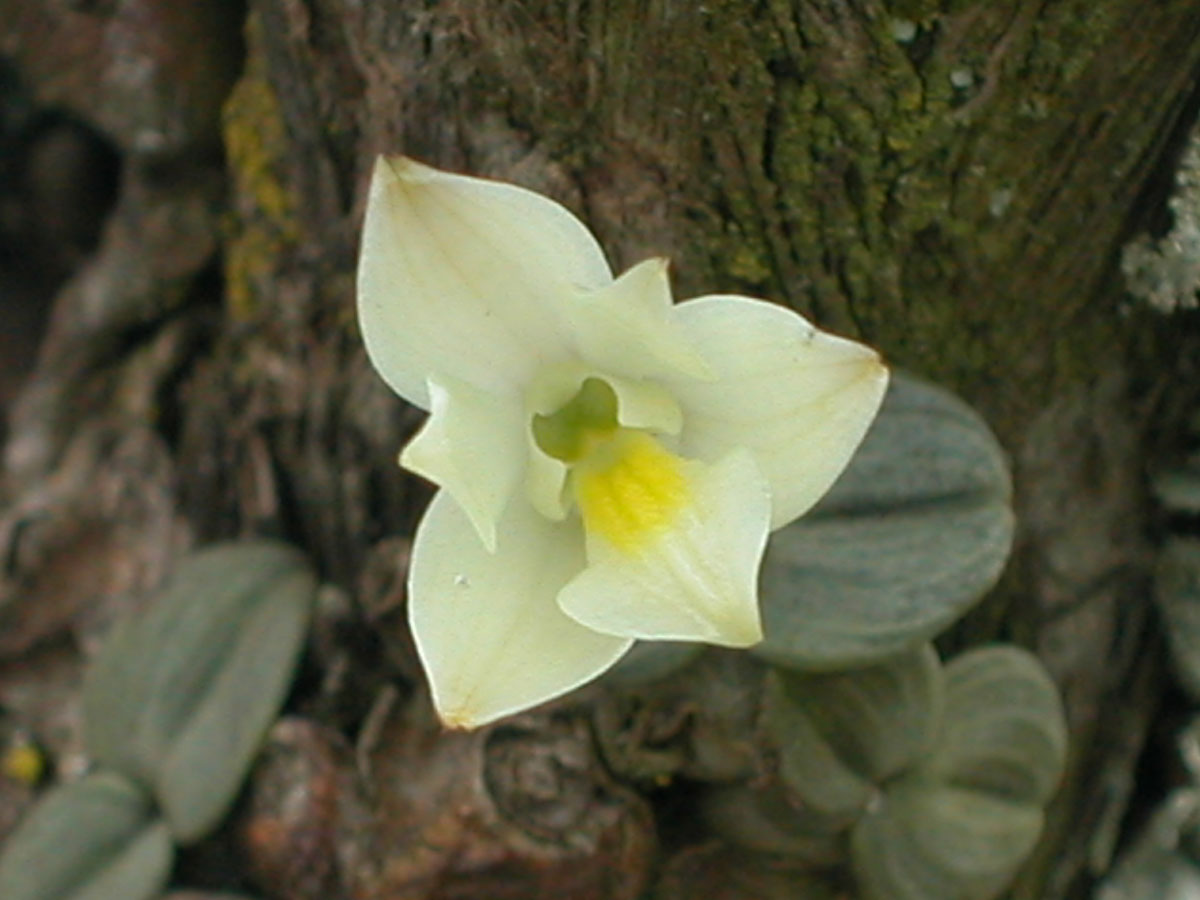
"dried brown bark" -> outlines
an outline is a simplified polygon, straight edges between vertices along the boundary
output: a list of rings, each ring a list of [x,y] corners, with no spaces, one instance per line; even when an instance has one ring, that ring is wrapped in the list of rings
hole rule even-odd
[[[159,580],[183,546],[224,535],[278,533],[300,544],[348,599],[325,617],[311,656],[323,683],[304,711],[327,727],[357,734],[374,697],[398,682],[403,706],[418,679],[401,623],[397,567],[427,490],[395,469],[394,454],[415,421],[370,372],[353,325],[353,264],[365,176],[376,153],[399,150],[439,165],[514,180],[557,197],[591,222],[618,267],[653,254],[670,255],[680,296],[725,289],[770,297],[878,346],[893,360],[959,389],[989,415],[1015,458],[1022,540],[1008,578],[951,642],[1007,636],[1039,650],[1065,691],[1074,739],[1073,766],[1041,853],[1015,895],[1078,897],[1105,867],[1147,730],[1166,685],[1145,592],[1154,523],[1142,476],[1193,398],[1195,335],[1122,308],[1116,253],[1131,233],[1154,220],[1181,132],[1196,115],[1200,11],[1191,0],[995,0],[833,0],[349,2],[345,0],[254,0],[187,11],[163,0],[0,2],[0,49],[21,84],[8,96],[91,128],[121,165],[117,197],[90,256],[51,240],[48,267],[74,273],[58,291],[34,372],[10,407],[0,524],[0,702],[14,722],[37,733],[64,775],[82,765],[71,687],[103,627]],[[409,803],[368,781],[340,852],[341,876],[325,872],[321,897],[563,896],[561,878],[595,878],[571,896],[636,897],[651,867],[643,802],[607,782],[577,721],[535,717],[528,755],[562,752],[616,801],[584,812],[583,844],[558,852],[493,807],[481,739],[437,738],[408,711],[373,765],[455,774],[397,786]],[[88,174],[100,157],[51,165],[50,184]],[[422,851],[388,836],[398,820],[428,846]],[[8,204],[37,222],[38,201],[17,192]],[[635,874],[621,886],[602,880],[613,859]],[[419,812],[443,802],[474,813]],[[7,224],[8,244],[35,227]]]

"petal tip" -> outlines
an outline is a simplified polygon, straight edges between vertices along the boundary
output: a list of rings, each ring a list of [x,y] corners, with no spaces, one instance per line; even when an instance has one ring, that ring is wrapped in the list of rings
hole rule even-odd
[[[845,377],[845,385],[872,386],[871,395],[875,397],[877,406],[890,380],[890,369],[878,351],[867,345],[853,340],[838,338],[838,342],[844,346],[848,352],[840,364],[848,368],[843,371],[855,373]]]
[[[485,702],[480,704],[477,690],[461,690],[461,685],[439,685],[430,672],[429,684],[432,705],[438,719],[445,731],[468,732],[477,729],[509,714],[507,710],[499,710]]]
[[[761,642],[764,638],[760,618],[756,615],[752,620],[744,621],[731,621],[723,624],[719,632],[710,642],[723,646],[740,649],[751,647]]]
[[[381,175],[393,181],[412,183],[425,183],[433,180],[441,174],[439,171],[402,154],[381,154],[376,161],[376,176]]]
[[[475,717],[465,710],[456,709],[454,710],[437,710],[437,715],[445,731],[456,732],[470,732],[487,723]]]
[[[864,370],[864,379],[877,383],[879,399],[881,402],[883,394],[889,383],[891,375],[890,369],[878,352],[871,350],[869,358],[865,361]]]

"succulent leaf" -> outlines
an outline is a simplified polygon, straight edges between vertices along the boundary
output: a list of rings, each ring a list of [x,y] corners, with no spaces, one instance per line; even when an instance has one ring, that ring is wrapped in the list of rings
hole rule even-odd
[[[883,782],[911,766],[927,752],[940,724],[943,704],[942,670],[935,651],[928,645],[878,666],[839,673],[801,673],[785,670],[772,671],[766,685],[761,725],[777,767],[778,780],[761,785],[736,785],[711,789],[704,800],[705,816],[715,831],[740,846],[763,852],[786,854],[818,863],[836,863],[844,853],[844,834],[878,798]]]
[[[964,613],[996,581],[1012,542],[1011,482],[1004,453],[984,421],[970,407],[949,393],[902,374],[895,374],[879,414],[854,458],[835,486],[806,517],[774,533],[765,558],[760,582],[766,640],[750,651],[775,665],[806,669],[834,669],[881,659],[922,643]]]
[[[778,699],[781,692],[773,691],[769,694],[764,716],[764,724],[771,734],[771,740],[777,749],[780,780],[798,795],[799,804],[810,816],[820,816],[826,820],[831,831],[844,829],[859,817],[874,792],[874,785],[843,759],[806,713]]]
[[[173,859],[172,843],[166,825],[155,817],[151,800],[139,788],[120,776],[106,771],[54,789],[29,813],[6,843],[0,856],[0,895],[7,900],[105,900],[119,896],[123,900],[148,900],[159,895],[167,880]]]
[[[194,841],[215,826],[233,800],[255,752],[283,700],[302,641],[316,585],[311,571],[296,551],[271,541],[221,545],[199,552],[183,562],[144,615],[117,629],[90,670],[84,692],[85,742],[96,761],[140,783],[157,797],[177,842]]]
[[[944,667],[930,644],[882,663],[837,673],[806,673],[779,668],[768,676],[760,722],[769,774],[754,781],[709,789],[703,800],[704,817],[718,834],[737,847],[819,865],[837,864],[849,851],[851,869],[866,900],[991,900],[1004,889],[1042,832],[1043,808],[1061,778],[1066,752],[1066,724],[1055,685],[1036,657],[1014,646],[994,646],[971,650]]]
[[[851,838],[853,872],[863,900],[989,900],[1001,892],[1033,847],[1042,828],[1043,814],[1040,808],[907,776],[889,787],[882,802],[855,826]]]
[[[835,673],[800,673],[777,669],[768,696],[766,723],[778,739],[791,730],[793,739],[779,741],[783,776],[787,779],[789,766],[801,765],[799,759],[812,751],[802,722],[811,723],[811,733],[831,748],[843,765],[866,781],[880,783],[909,767],[929,751],[941,723],[944,701],[943,677],[940,661],[932,645],[926,644],[919,649],[874,666]]]
[[[854,827],[851,840],[852,865],[865,900],[989,900],[1002,892],[1041,834],[1043,808],[1061,778],[1066,752],[1066,727],[1061,703],[1052,680],[1034,656],[1014,646],[991,646],[968,651],[944,667],[945,707],[932,751],[901,776],[887,783],[880,799]]]
[[[946,707],[942,730],[935,751],[921,769],[947,784],[1038,807],[1047,802],[1059,783],[1065,761],[1067,737],[1063,708],[1056,687],[1037,658],[1015,646],[999,645],[974,649],[952,660],[946,667]]]
[[[703,818],[712,832],[735,846],[751,851],[778,855],[816,866],[825,866],[843,862],[845,855],[845,832],[847,825],[860,815],[872,791],[871,786],[856,781],[851,777],[841,782],[842,797],[831,796],[835,791],[827,791],[822,798],[828,808],[821,809],[808,805],[800,795],[776,784],[763,787],[748,785],[720,785],[706,791],[702,800]],[[831,812],[829,807],[841,807]]]

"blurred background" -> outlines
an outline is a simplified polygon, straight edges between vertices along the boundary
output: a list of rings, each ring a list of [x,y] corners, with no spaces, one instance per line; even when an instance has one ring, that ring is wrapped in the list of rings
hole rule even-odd
[[[1013,473],[1016,547],[998,586],[938,643],[943,654],[1003,639],[1038,655],[1062,693],[1071,740],[1066,773],[1039,845],[1011,897],[1090,898],[1165,799],[1193,778],[1177,745],[1197,705],[1166,651],[1187,655],[1191,633],[1153,603],[1163,545],[1197,531],[1190,455],[1197,450],[1200,250],[1200,7],[1192,0],[378,0],[42,0],[0,0],[0,743],[36,746],[45,770],[34,778],[0,776],[0,840],[44,787],[87,770],[78,699],[83,670],[115,620],[139,607],[188,549],[219,539],[271,536],[299,546],[327,587],[273,753],[223,830],[183,854],[178,883],[285,898],[631,897],[654,896],[779,897],[800,882],[764,882],[695,855],[708,839],[691,814],[687,776],[648,785],[613,773],[597,753],[589,718],[542,715],[498,736],[437,736],[403,620],[407,543],[430,489],[395,468],[396,452],[421,418],[384,389],[365,361],[354,318],[354,265],[366,178],[378,152],[401,152],[449,169],[511,180],[560,199],[595,229],[617,270],[653,254],[671,256],[677,297],[724,290],[766,297],[880,349],[891,363],[958,393],[987,419]],[[675,707],[638,740],[694,741],[689,719]],[[520,785],[522,802],[496,798],[496,785]]]

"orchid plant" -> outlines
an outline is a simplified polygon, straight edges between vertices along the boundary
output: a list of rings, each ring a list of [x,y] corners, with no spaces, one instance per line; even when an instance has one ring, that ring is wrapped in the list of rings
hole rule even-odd
[[[648,259],[615,278],[597,241],[575,215],[548,198],[517,186],[439,171],[407,158],[387,156],[375,164],[365,219],[358,280],[358,311],[368,355],[383,379],[402,397],[431,415],[400,456],[401,465],[439,486],[416,534],[409,574],[409,618],[439,716],[449,727],[472,728],[565,694],[613,666],[636,640],[698,641],[733,647],[751,646],[762,638],[756,581],[768,534],[799,517],[825,493],[847,464],[879,407],[889,376],[877,353],[858,343],[824,333],[791,310],[749,297],[716,294],[673,304],[665,259]]]

